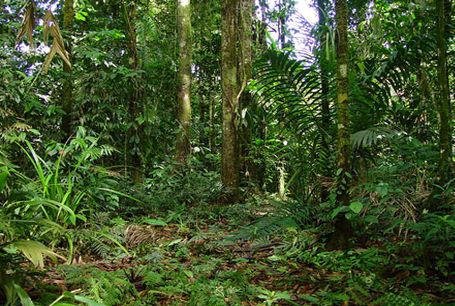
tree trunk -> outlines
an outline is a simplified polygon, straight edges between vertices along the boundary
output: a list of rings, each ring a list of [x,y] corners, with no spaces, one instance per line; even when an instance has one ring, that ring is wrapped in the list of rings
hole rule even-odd
[[[207,95],[204,93],[200,93],[199,98],[199,121],[201,125],[201,128],[199,132],[199,141],[202,147],[207,147],[209,146],[208,139],[206,131],[207,121],[206,117],[207,111]]]
[[[238,50],[240,51],[238,58],[238,78],[237,82],[241,85],[239,94],[240,96],[239,104],[242,113],[247,114],[246,112],[252,100],[251,94],[246,88],[252,77],[252,71],[253,51],[252,47],[253,43],[253,35],[252,31],[253,27],[253,9],[254,5],[253,0],[240,0],[240,7],[238,16],[239,20],[239,34],[238,38],[239,44]],[[251,140],[251,126],[248,124],[242,124],[241,129],[240,145],[241,167],[241,172],[245,175],[247,179],[251,179],[249,172],[250,167],[248,162],[249,148]],[[241,118],[241,121],[246,122],[247,118]]]
[[[178,0],[177,26],[178,30],[179,52],[178,83],[178,122],[180,129],[177,138],[176,150],[177,152],[177,160],[183,163],[187,160],[191,150],[190,143],[191,106],[190,95],[191,97],[191,11],[190,0]]]
[[[134,79],[128,108],[130,118],[129,127],[127,134],[127,139],[129,144],[126,149],[129,151],[124,153],[129,156],[129,160],[128,164],[133,181],[137,182],[141,182],[142,180],[140,145],[140,139],[136,122],[136,118],[138,114],[138,102],[140,94],[139,84],[136,79]],[[129,59],[132,70],[139,70],[139,62],[137,44],[137,34],[135,22],[136,18],[136,5],[134,2],[130,2],[128,7],[126,10],[127,34],[129,39],[128,45],[129,53]]]
[[[240,120],[240,111],[241,107],[240,102],[242,99],[244,105],[250,99],[246,90],[247,84],[251,77],[252,71],[252,24],[253,4],[252,0],[222,0],[222,43],[221,47],[222,67],[222,89],[223,111],[223,133],[222,156],[222,180],[232,201],[238,199],[238,195],[240,179]]]
[[[438,96],[438,109],[440,122],[439,139],[440,158],[439,163],[438,184],[442,186],[448,182],[452,177],[452,171],[451,167],[452,161],[452,148],[451,141],[452,137],[451,122],[452,119],[450,105],[450,99],[448,82],[447,61],[446,21],[446,9],[445,0],[436,0],[437,22],[437,41],[438,59],[437,63],[439,95]]]
[[[215,97],[209,92],[208,96],[209,110],[209,143],[210,153],[214,154],[216,151],[216,141],[215,120],[215,105],[214,101]]]
[[[350,124],[348,102],[348,12],[346,0],[336,0],[335,6],[336,14],[337,46],[337,106],[338,128],[337,159],[337,175],[336,179],[337,185],[337,199],[338,205],[343,205],[348,206],[350,202],[349,188],[351,176],[350,171],[351,152],[350,133],[349,128]],[[352,235],[352,227],[350,222],[346,218],[344,214],[338,214],[335,223],[335,232],[328,244],[330,248],[346,248]]]
[[[222,42],[221,46],[222,68],[222,83],[223,119],[223,128],[222,133],[223,137],[222,150],[222,181],[227,190],[228,194],[233,198],[238,197],[239,179],[239,152],[238,143],[239,99],[238,95],[239,89],[239,85],[237,81],[237,73],[238,59],[237,47],[238,43],[237,36],[237,11],[239,6],[239,0],[222,0]]]
[[[257,33],[257,45],[255,49],[260,53],[266,52],[267,48],[267,42],[266,38],[267,30],[267,10],[268,8],[267,1],[263,0],[259,0],[260,14],[260,20],[258,21],[259,25],[256,29]],[[256,161],[258,158],[261,162],[252,163],[250,166],[250,175],[257,186],[259,191],[265,190],[265,183],[266,164],[265,159],[261,150],[260,152],[255,152],[260,154],[255,157]],[[259,114],[260,120],[258,128],[256,137],[257,137],[265,142],[267,133],[267,118],[266,113],[262,105],[256,105],[257,109],[255,111]]]
[[[326,0],[317,0],[319,23],[320,36],[319,37],[319,61],[321,84],[321,91],[322,95],[321,104],[321,112],[322,116],[321,125],[321,133],[323,156],[319,158],[325,158],[330,155],[329,139],[330,137],[330,127],[331,123],[330,116],[329,90],[328,69],[329,64],[326,53],[327,51],[325,47],[327,36],[327,30],[324,28],[327,26],[326,9]],[[322,173],[324,177],[330,177],[330,165],[328,160],[321,160],[321,164],[323,165]],[[328,187],[322,184],[321,189],[321,202],[327,202],[329,194]]]
[[[267,42],[266,38],[267,30],[267,19],[266,15],[267,7],[267,2],[264,0],[260,0],[259,3],[261,15],[260,27],[259,28],[258,39],[259,49],[262,51],[266,51],[267,47]]]
[[[72,68],[63,60],[63,69],[65,77],[63,84],[62,99],[62,106],[64,113],[61,124],[61,128],[64,134],[63,139],[64,143],[71,136],[72,132],[72,120],[73,98],[73,85]],[[73,27],[75,12],[74,14],[74,4],[73,0],[64,0],[63,9],[63,27],[66,32],[69,33],[72,31]],[[70,61],[72,60],[71,55],[72,45],[71,38],[69,35],[66,39],[67,46],[66,47]]]
[[[349,124],[350,125],[348,102],[348,47],[347,24],[348,20],[346,0],[336,0],[336,7],[337,37],[338,37],[337,46],[337,106],[338,128],[338,134],[337,157],[338,167],[341,171],[338,187],[338,197],[340,204],[349,205],[349,194],[350,158],[351,160]]]
[[[286,44],[286,19],[285,14],[287,13],[285,9],[286,5],[287,4],[283,2],[287,0],[278,0],[278,9],[279,13],[278,20],[278,38],[280,43],[280,47],[281,49],[285,48]]]

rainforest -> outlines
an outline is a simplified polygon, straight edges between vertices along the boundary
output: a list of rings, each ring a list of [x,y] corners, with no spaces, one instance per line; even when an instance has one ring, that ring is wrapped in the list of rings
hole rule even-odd
[[[448,0],[0,0],[0,305],[12,306],[244,305],[455,305],[455,167],[454,148],[455,30],[454,5]]]

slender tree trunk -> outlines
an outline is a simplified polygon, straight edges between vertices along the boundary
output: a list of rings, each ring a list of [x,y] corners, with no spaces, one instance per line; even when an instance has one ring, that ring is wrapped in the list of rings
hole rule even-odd
[[[320,64],[321,84],[321,89],[323,98],[321,103],[322,115],[322,120],[323,128],[328,131],[330,124],[330,108],[328,95],[329,95],[328,67],[329,65],[326,53],[328,50],[325,48],[327,36],[327,32],[325,28],[327,26],[326,13],[326,5],[325,0],[317,0],[318,6],[319,26],[322,31],[322,35],[320,35],[319,45],[320,53],[319,60]]]
[[[348,104],[348,47],[347,24],[348,20],[346,0],[336,0],[336,11],[337,33],[338,38],[337,45],[337,106],[338,128],[338,140],[337,153],[338,169],[341,169],[342,175],[343,177],[339,185],[339,198],[340,204],[347,205],[349,204],[349,180],[344,176],[349,176],[350,170],[350,161],[351,157],[350,144],[350,137],[349,128],[350,124]]]
[[[267,18],[266,20],[267,2],[264,0],[260,0],[259,3],[261,15],[261,21],[259,29],[258,38],[259,48],[264,52],[267,48],[266,34],[267,32]]]
[[[63,67],[65,78],[63,83],[62,102],[62,106],[64,113],[61,124],[61,128],[64,134],[64,138],[63,141],[65,141],[71,136],[72,132],[72,122],[73,100],[73,83],[72,68],[63,60]],[[69,33],[73,30],[74,17],[74,4],[73,0],[64,0],[63,9],[63,27],[66,32]],[[71,53],[72,49],[72,45],[71,38],[69,35],[66,40],[67,45],[66,48],[70,62],[72,59]]]
[[[237,81],[238,69],[238,55],[237,50],[238,44],[237,35],[237,12],[239,5],[239,0],[222,0],[222,42],[221,46],[222,68],[222,80],[223,122],[222,167],[222,181],[228,192],[234,198],[238,197],[239,179],[239,161],[238,128],[239,96],[238,98],[239,86]]]
[[[259,0],[260,14],[260,20],[258,21],[259,25],[256,30],[259,32],[256,35],[258,39],[256,49],[260,53],[266,52],[267,48],[267,42],[266,38],[267,30],[267,7],[268,9],[267,1],[263,0]],[[256,183],[259,190],[263,190],[265,186],[264,187],[266,169],[265,167],[266,165],[263,154],[259,152],[259,155],[255,157],[256,160],[260,159],[261,163],[257,163],[250,166],[251,175]],[[257,133],[257,137],[265,142],[267,133],[267,118],[265,111],[261,105],[257,105],[256,111],[260,116],[260,120]]]
[[[216,143],[215,122],[215,103],[213,95],[209,92],[208,96],[209,110],[209,146],[211,154],[215,153],[216,149]]]
[[[278,8],[279,10],[278,26],[279,30],[279,40],[281,49],[285,48],[286,44],[286,18],[285,14],[287,13],[285,9],[286,5],[285,1],[287,0],[279,0]]]
[[[450,100],[448,80],[447,63],[446,18],[446,8],[447,8],[444,0],[435,0],[437,15],[437,41],[438,59],[437,63],[439,95],[438,96],[438,109],[440,122],[439,139],[440,158],[439,163],[438,185],[445,185],[452,177],[452,171],[451,167],[452,161],[452,146],[451,142],[452,138],[451,120],[452,120],[450,104]]]
[[[207,122],[206,121],[207,105],[206,100],[207,102],[207,95],[203,93],[201,93],[199,97],[199,119],[201,126],[199,141],[203,147],[208,147],[208,139],[206,131]]]
[[[177,138],[177,142],[176,146],[177,152],[177,159],[182,163],[186,161],[191,151],[190,142],[191,107],[191,103],[190,99],[191,93],[191,11],[190,0],[178,0],[177,26],[178,30],[179,50],[178,87],[178,121],[180,128]]]
[[[338,205],[343,205],[348,206],[350,202],[349,188],[351,177],[350,170],[351,166],[350,133],[349,128],[350,124],[348,102],[348,9],[346,0],[336,0],[335,6],[336,14],[337,46],[337,105],[338,129],[337,160],[338,166],[336,181],[337,179],[337,199]],[[339,214],[335,221],[335,232],[328,244],[330,248],[346,248],[352,235],[352,228],[351,224],[343,214]]]
[[[140,139],[136,122],[136,118],[138,114],[138,103],[140,96],[140,88],[136,78],[133,82],[132,92],[130,98],[128,108],[130,120],[129,124],[130,124],[127,134],[127,141],[129,145],[127,146],[128,152],[125,152],[126,156],[129,156],[129,160],[128,164],[132,178],[136,182],[141,182],[142,180],[140,145]],[[137,34],[135,22],[136,18],[136,5],[133,1],[128,4],[124,3],[125,6],[128,5],[125,9],[127,26],[129,58],[132,70],[139,70],[139,62],[137,44]]]
[[[257,177],[258,186],[261,191],[265,191],[266,189],[266,181],[267,163],[266,158],[264,154],[260,153],[260,163],[257,167],[255,171],[258,172],[254,175]],[[265,144],[267,140],[268,130],[267,117],[266,112],[261,106],[261,120],[259,130],[259,139],[263,140],[263,144]]]
[[[327,36],[325,27],[327,26],[326,13],[326,0],[317,0],[320,33],[319,42],[319,61],[321,84],[321,91],[322,95],[321,104],[321,113],[322,115],[321,134],[323,154],[324,158],[330,155],[329,139],[330,137],[329,132],[331,123],[330,116],[329,90],[328,69],[329,64],[326,53],[327,51],[325,47]],[[328,186],[321,186],[321,202],[326,202],[329,195]],[[324,176],[326,177],[330,176],[330,166],[328,161],[324,161],[322,164],[324,165],[322,171]]]
[[[238,83],[241,87],[239,92],[240,98],[239,103],[242,114],[247,114],[247,110],[252,100],[251,93],[247,90],[247,86],[252,77],[253,46],[253,35],[252,31],[253,27],[253,14],[254,0],[240,0],[240,7],[238,16],[239,20],[239,34],[238,38],[239,44],[238,50],[240,51],[238,58]],[[242,124],[241,129],[240,145],[241,167],[241,172],[250,179],[249,170],[251,168],[248,161],[249,147],[251,140],[251,126],[248,124]],[[247,118],[240,119],[246,123]]]

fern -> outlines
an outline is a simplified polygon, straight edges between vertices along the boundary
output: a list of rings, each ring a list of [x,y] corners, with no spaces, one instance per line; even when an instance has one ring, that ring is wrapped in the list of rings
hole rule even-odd
[[[66,282],[67,284],[81,289],[84,296],[97,302],[106,305],[125,305],[129,304],[131,300],[137,297],[137,292],[133,284],[127,279],[123,270],[119,270],[114,272],[106,272],[91,266],[82,267],[76,266],[65,266]]]
[[[288,228],[298,228],[311,222],[312,216],[308,207],[300,205],[295,202],[289,202],[271,201],[277,208],[277,213],[267,215],[258,219],[254,222],[243,227],[232,235],[226,238],[225,242],[240,240],[256,240],[267,239],[274,234]]]
[[[88,228],[90,229],[79,230],[72,232],[75,236],[75,244],[77,249],[76,253],[83,252],[101,257],[102,258],[108,258],[112,256],[113,250],[118,249],[122,250],[125,254],[129,254],[128,250],[123,246],[124,241],[123,232],[116,232],[116,229],[114,228],[109,231],[101,229],[93,228]]]
[[[372,301],[372,305],[380,305],[401,306],[412,306],[423,305],[418,302],[417,302],[410,298],[403,295],[390,292],[389,292],[376,299],[373,303]]]

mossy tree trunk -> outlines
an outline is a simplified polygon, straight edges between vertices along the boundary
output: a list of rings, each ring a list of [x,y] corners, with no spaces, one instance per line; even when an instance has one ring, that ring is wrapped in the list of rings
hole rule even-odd
[[[451,120],[452,120],[450,104],[450,100],[448,80],[447,59],[447,52],[446,25],[447,21],[446,16],[450,16],[446,10],[450,8],[450,4],[445,3],[445,0],[435,0],[437,16],[437,49],[438,53],[437,60],[438,82],[439,95],[438,96],[438,105],[439,121],[440,125],[439,130],[439,146],[440,154],[439,163],[438,184],[442,186],[448,182],[452,177],[452,143],[451,145],[452,135]]]
[[[239,145],[238,141],[239,103],[239,99],[238,95],[239,89],[239,85],[237,80],[238,70],[238,54],[237,49],[238,45],[237,34],[237,12],[240,0],[222,0],[222,42],[221,46],[222,70],[221,82],[222,92],[222,108],[223,116],[222,135],[223,139],[222,148],[222,181],[228,192],[234,197],[238,196],[239,180]]]
[[[63,82],[62,97],[62,107],[64,114],[62,118],[61,127],[64,135],[63,141],[65,141],[71,136],[72,132],[72,126],[73,98],[73,84],[72,67],[67,64],[66,61],[63,61],[63,69],[65,78]],[[74,18],[75,14],[74,9],[74,0],[64,0],[63,7],[63,27],[66,32],[70,34],[73,28]],[[66,36],[66,48],[70,62],[72,59],[71,53],[72,49],[71,35]]]
[[[177,7],[177,21],[179,48],[178,86],[178,122],[180,129],[177,138],[176,150],[177,152],[177,160],[183,163],[187,160],[191,150],[190,143],[191,106],[191,101],[190,99],[191,91],[191,9],[190,0],[178,0]]]
[[[336,179],[337,185],[337,201],[338,205],[348,206],[350,202],[349,188],[351,177],[350,171],[351,167],[351,149],[349,125],[350,127],[348,95],[348,9],[346,0],[336,0],[335,4],[337,41],[337,71],[336,75],[337,79],[337,121],[338,132],[337,155],[337,175]],[[329,243],[329,247],[334,248],[346,248],[352,235],[352,227],[350,222],[346,218],[344,214],[338,214],[335,223],[335,232]]]
[[[234,202],[238,197],[240,180],[240,125],[241,119],[240,115],[241,103],[245,107],[250,98],[246,90],[248,81],[251,77],[252,71],[252,24],[253,4],[252,0],[222,0],[222,42],[221,46],[222,72],[221,80],[223,109],[223,128],[222,133],[223,137],[222,152],[222,180],[228,194]]]

